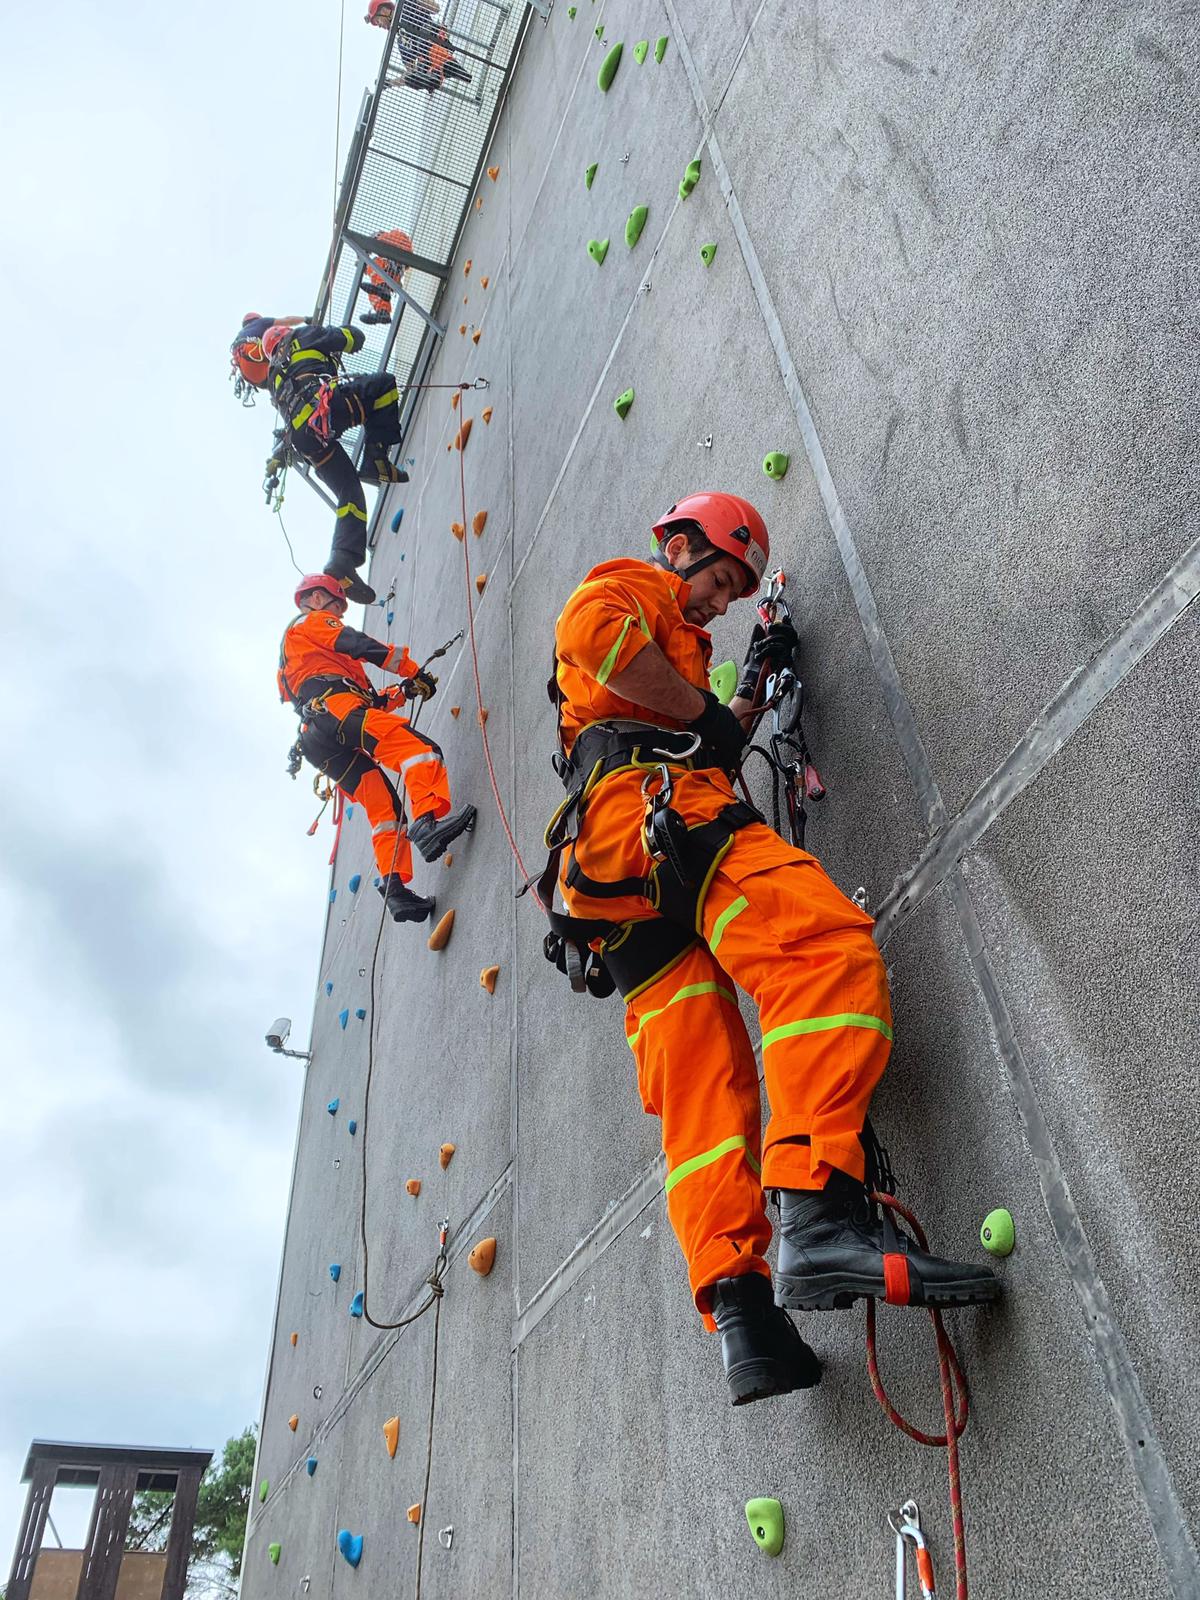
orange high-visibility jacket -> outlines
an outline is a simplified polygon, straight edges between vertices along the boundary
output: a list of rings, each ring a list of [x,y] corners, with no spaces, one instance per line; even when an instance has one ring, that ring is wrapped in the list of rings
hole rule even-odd
[[[401,677],[410,677],[419,669],[404,645],[388,645],[343,624],[339,617],[325,611],[307,611],[299,615],[289,626],[282,641],[277,679],[281,700],[298,706],[322,690],[316,687],[306,691],[306,686],[323,680],[350,681],[369,694],[374,693],[362,662],[368,662]]]
[[[685,621],[683,610],[690,588],[676,573],[627,557],[594,567],[569,599],[556,624],[556,677],[561,699],[559,715],[562,741],[568,752],[582,728],[608,718],[632,719],[677,729],[684,724],[621,697],[606,686],[613,674],[622,672],[651,640],[680,675],[699,689],[707,689],[712,642],[708,631]],[[641,791],[644,772],[621,769],[604,778],[591,793],[580,815],[580,832],[573,852],[585,874],[606,883],[647,873],[650,863],[639,838],[645,806]],[[726,773],[710,768],[674,772],[673,806],[690,825],[711,820],[738,798]],[[564,898],[575,915],[619,921],[653,915],[645,901],[632,897],[599,899],[565,889]]]

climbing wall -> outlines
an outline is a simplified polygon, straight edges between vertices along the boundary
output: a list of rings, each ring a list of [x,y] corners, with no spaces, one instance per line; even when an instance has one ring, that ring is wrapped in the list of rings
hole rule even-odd
[[[479,805],[479,827],[415,880],[456,916],[447,944],[431,952],[424,927],[381,925],[365,817],[347,813],[333,871],[242,1590],[245,1600],[282,1596],[860,1596],[893,1592],[892,1507],[917,1499],[943,1594],[955,1582],[944,1453],[901,1435],[874,1402],[864,1365],[864,1309],[804,1319],[827,1370],[818,1390],[732,1411],[665,1217],[656,1124],[640,1112],[618,1002],[575,998],[542,958],[539,909],[525,896],[492,783],[528,871],[560,790],[549,766],[554,722],[544,689],[555,613],[590,564],[646,550],[650,521],[687,489],[721,487],[750,496],[765,514],[803,634],[811,742],[829,791],[808,840],[842,888],[865,887],[893,983],[897,1046],[874,1109],[907,1199],[944,1252],[984,1261],[980,1224],[998,1206],[1016,1221],[998,1309],[948,1316],[971,1387],[961,1469],[970,1578],[978,1595],[1187,1597],[1200,1593],[1196,1235],[1197,731],[1195,297],[1183,295],[1194,230],[1196,19],[1182,7],[946,6],[558,2],[527,38],[440,312],[448,326],[409,445],[414,477],[384,507],[371,581],[391,598],[367,625],[424,657],[463,628],[420,724],[443,744],[457,800]],[[934,1434],[942,1428],[933,1337],[923,1313],[885,1307],[878,1321],[883,1375],[900,1409]],[[757,1548],[743,1507],[756,1496],[779,1501],[786,1531],[777,1557]],[[738,607],[717,632],[717,657],[739,654],[751,621]],[[468,1252],[495,1239],[491,1273],[471,1271]],[[364,1143],[369,1280],[359,1240]]]

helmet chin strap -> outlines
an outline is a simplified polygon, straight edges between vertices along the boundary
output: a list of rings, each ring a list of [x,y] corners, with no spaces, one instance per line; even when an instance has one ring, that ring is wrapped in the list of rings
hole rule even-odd
[[[699,573],[730,553],[714,547],[699,557],[686,568],[680,569],[674,567],[661,549],[653,556],[654,562],[677,576],[684,582],[689,582]],[[744,563],[738,562],[741,566],[745,567]]]

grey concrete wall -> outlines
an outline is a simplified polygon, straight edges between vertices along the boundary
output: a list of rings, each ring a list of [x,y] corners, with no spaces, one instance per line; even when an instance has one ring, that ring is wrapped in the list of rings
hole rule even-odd
[[[430,381],[488,378],[465,459],[467,514],[490,513],[469,557],[489,578],[475,627],[498,789],[529,867],[559,790],[548,765],[553,723],[543,689],[553,617],[593,561],[645,549],[650,520],[687,489],[722,485],[756,500],[800,604],[812,697],[809,733],[831,793],[809,840],[842,887],[867,886],[893,982],[898,1042],[875,1109],[909,1199],[944,1250],[976,1256],[983,1214],[1006,1204],[1019,1233],[997,1311],[953,1316],[974,1406],[962,1451],[969,1554],[976,1594],[1195,1597],[1200,1499],[1196,1193],[1198,636],[1195,96],[1200,25],[1190,5],[828,3],[581,2],[532,28],[489,160],[503,170],[471,217],[445,309],[451,328]],[[640,1113],[617,1003],[575,999],[542,960],[537,907],[522,900],[483,761],[469,655],[449,663],[425,723],[444,744],[457,796],[481,806],[478,832],[417,878],[459,914],[449,949],[428,953],[422,930],[386,926],[371,994],[378,911],[363,817],[344,828],[316,1014],[265,1406],[244,1596],[413,1592],[418,1533],[404,1518],[424,1483],[435,1318],[383,1336],[346,1312],[363,1279],[358,1227],[368,1029],[376,1041],[366,1181],[373,1311],[391,1321],[420,1305],[442,1215],[451,1217],[421,1591],[427,1597],[890,1593],[889,1508],[911,1493],[923,1507],[943,1589],[953,1581],[943,1458],[895,1433],[873,1403],[863,1366],[863,1311],[806,1319],[827,1374],[815,1392],[732,1411],[665,1218],[655,1123]],[[400,535],[381,534],[372,581],[397,581],[393,636],[423,655],[466,622],[460,491],[448,390],[424,399]],[[884,1365],[899,1401],[933,1426],[939,1408],[929,1328],[919,1313],[883,1311]],[[788,1540],[774,1563],[754,1549],[741,1508],[758,1493],[785,1503]],[[597,91],[599,20],[627,52],[611,92]],[[497,1267],[486,1281],[467,1270],[464,1252],[485,1233],[499,1238]],[[718,634],[718,654],[736,654],[752,619],[735,613]],[[335,1553],[339,1526],[366,1536],[357,1573]],[[624,218],[641,201],[651,213],[637,250],[625,249]],[[636,65],[631,45],[665,34],[666,60]],[[772,448],[793,458],[782,485],[759,470]],[[675,186],[697,152],[703,178],[685,204]],[[380,1428],[400,1415],[401,1449],[389,1461]],[[632,384],[638,398],[623,424],[611,400]],[[584,245],[606,235],[611,251],[597,270]],[[502,972],[490,999],[477,976],[492,961]]]

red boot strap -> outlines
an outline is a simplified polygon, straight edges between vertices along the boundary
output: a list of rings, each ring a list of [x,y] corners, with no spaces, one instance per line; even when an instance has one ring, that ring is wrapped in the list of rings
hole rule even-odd
[[[884,1267],[885,1299],[886,1303],[897,1305],[906,1305],[910,1304],[911,1290],[908,1257],[901,1253],[885,1253],[883,1257]]]

